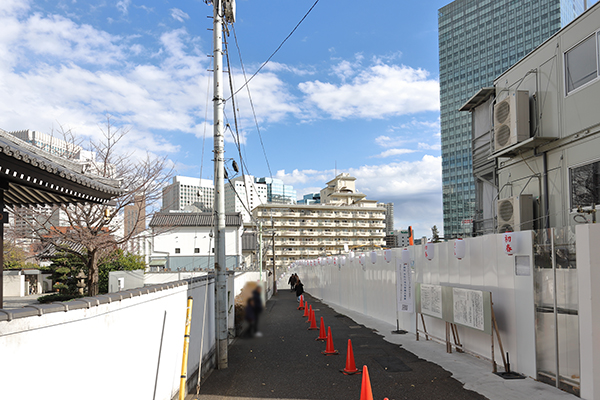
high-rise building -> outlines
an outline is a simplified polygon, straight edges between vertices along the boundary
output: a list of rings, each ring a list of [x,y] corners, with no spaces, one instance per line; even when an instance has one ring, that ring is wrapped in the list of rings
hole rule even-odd
[[[386,217],[385,221],[386,227],[386,234],[391,234],[394,230],[394,204],[392,203],[385,203],[384,206],[386,210]]]
[[[256,179],[256,183],[263,183],[267,185],[267,199],[268,203],[273,204],[296,204],[296,190],[293,189],[293,186],[284,184],[282,180],[276,178],[265,177]]]
[[[473,174],[471,124],[471,115],[457,111],[480,87],[493,86],[493,80],[582,12],[584,7],[584,0],[550,0],[528,1],[500,0],[457,0],[438,10],[440,82],[444,235],[448,238],[470,235],[472,231],[472,222],[477,210],[475,204],[475,182]]]
[[[251,216],[250,212],[257,206],[267,203],[267,184],[263,183],[258,183],[254,177],[255,176],[247,175],[234,178],[225,183],[225,213],[241,213],[244,224],[251,222]]]
[[[204,179],[180,176],[174,176],[171,184],[164,188],[162,194],[162,211],[182,211],[209,212],[213,210],[214,198],[214,186],[213,181]]]
[[[124,235],[126,236],[131,234],[132,236],[137,235],[144,231],[146,227],[146,217],[145,206],[146,208],[145,198],[141,196],[136,196],[135,199],[134,204],[131,204],[124,207]]]

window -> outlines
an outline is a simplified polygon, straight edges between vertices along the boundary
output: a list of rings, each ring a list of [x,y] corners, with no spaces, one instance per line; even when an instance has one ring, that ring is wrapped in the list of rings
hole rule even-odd
[[[180,254],[180,248],[175,248],[175,254]]]
[[[198,248],[194,248],[194,253],[198,254],[199,252],[200,254],[200,249]]]
[[[588,207],[594,205],[598,205],[600,202],[600,161],[596,162],[571,169],[570,173],[571,191],[571,208],[574,209],[580,206],[583,207]]]
[[[598,77],[598,59],[596,39],[597,35],[594,34],[565,53],[565,71],[566,93],[568,94],[572,91],[582,86]]]

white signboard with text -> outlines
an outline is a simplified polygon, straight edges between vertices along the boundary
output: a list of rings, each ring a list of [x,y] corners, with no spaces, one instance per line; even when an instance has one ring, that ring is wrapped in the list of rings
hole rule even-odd
[[[396,258],[396,277],[397,285],[396,283],[397,297],[397,310],[400,312],[412,313],[414,309],[413,288],[411,268],[409,264],[401,262],[403,260]]]

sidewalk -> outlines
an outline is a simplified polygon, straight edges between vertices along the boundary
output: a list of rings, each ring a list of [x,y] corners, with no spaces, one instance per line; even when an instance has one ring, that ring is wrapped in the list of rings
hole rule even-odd
[[[504,380],[491,373],[491,363],[466,354],[462,354],[455,352],[451,354],[446,353],[445,345],[430,341],[425,341],[423,337],[417,342],[414,334],[396,335],[390,333],[397,327],[364,315],[335,305],[334,309],[338,312],[348,316],[356,321],[382,333],[385,340],[398,345],[424,359],[435,363],[451,373],[452,377],[463,383],[465,388],[472,390],[492,400],[579,400],[576,396],[530,378],[522,380]]]
[[[325,343],[317,341],[318,331],[309,331],[306,319],[298,309],[295,296],[286,290],[282,290],[268,302],[259,327],[265,336],[252,339],[237,339],[229,348],[229,369],[213,371],[201,388],[198,400],[255,399],[317,399],[321,400],[348,399],[359,399],[362,375],[346,376],[339,371],[344,368],[348,338],[352,340],[357,367],[367,364],[375,399],[402,399],[421,400],[485,399],[480,395],[467,389],[447,371],[435,364],[421,359],[398,345],[387,341],[375,331],[364,326],[307,295],[306,299],[313,306],[317,320],[323,317],[326,325],[331,326],[335,347],[341,354],[337,356],[325,356],[320,353],[325,349]]]

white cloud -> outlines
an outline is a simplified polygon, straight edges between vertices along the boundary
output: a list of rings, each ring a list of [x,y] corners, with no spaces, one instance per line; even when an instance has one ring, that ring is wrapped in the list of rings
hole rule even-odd
[[[176,8],[170,9],[172,18],[180,22],[184,22],[185,20],[190,18],[189,15],[180,9]]]
[[[380,118],[410,114],[426,111],[439,111],[439,82],[428,78],[429,72],[422,69],[416,69],[406,66],[376,64],[360,72],[348,83],[343,83],[339,85],[318,81],[311,81],[298,84],[299,88],[307,97],[308,104],[315,106],[335,119],[352,118]]]
[[[418,144],[418,148],[420,149],[427,150],[437,150],[435,151],[441,150],[441,143],[428,144],[428,143],[419,142]]]
[[[116,6],[123,15],[127,15],[128,13],[128,7],[130,6],[131,2],[131,0],[119,0],[116,4]]]
[[[385,158],[393,156],[408,154],[413,153],[417,150],[415,150],[402,148],[394,148],[386,150],[379,154],[372,157],[382,158]]]
[[[159,50],[152,55],[132,37],[119,37],[61,16],[26,13],[28,8],[19,3],[8,3],[1,0],[0,5],[0,25],[4,27],[0,40],[0,108],[5,110],[1,128],[8,130],[31,129],[48,132],[60,124],[73,129],[78,135],[94,137],[99,134],[98,125],[102,124],[105,114],[112,114],[115,124],[130,126],[131,132],[128,136],[136,146],[156,152],[173,152],[179,149],[154,131],[193,134],[202,137],[206,107],[212,109],[212,102],[206,100],[207,87],[211,91],[213,86],[208,84],[211,75],[207,70],[209,63],[197,41],[183,29],[164,32],[157,43]],[[300,109],[287,103],[293,102],[286,85],[273,73],[265,73],[257,76],[250,84],[259,119],[273,122]],[[242,120],[241,140],[244,144],[248,133],[243,127],[253,129],[252,119]],[[148,61],[129,62],[130,55],[145,55],[149,57]],[[239,106],[247,117],[251,117],[248,102],[241,100]],[[212,112],[208,112],[208,124],[212,124]],[[212,138],[212,129],[208,129],[208,136]],[[241,83],[243,78],[239,74],[236,78]],[[233,140],[228,132],[226,140]]]
[[[406,144],[407,140],[400,138],[396,137],[392,137],[384,135],[383,135],[376,137],[375,141],[379,146],[386,147],[400,146]]]

